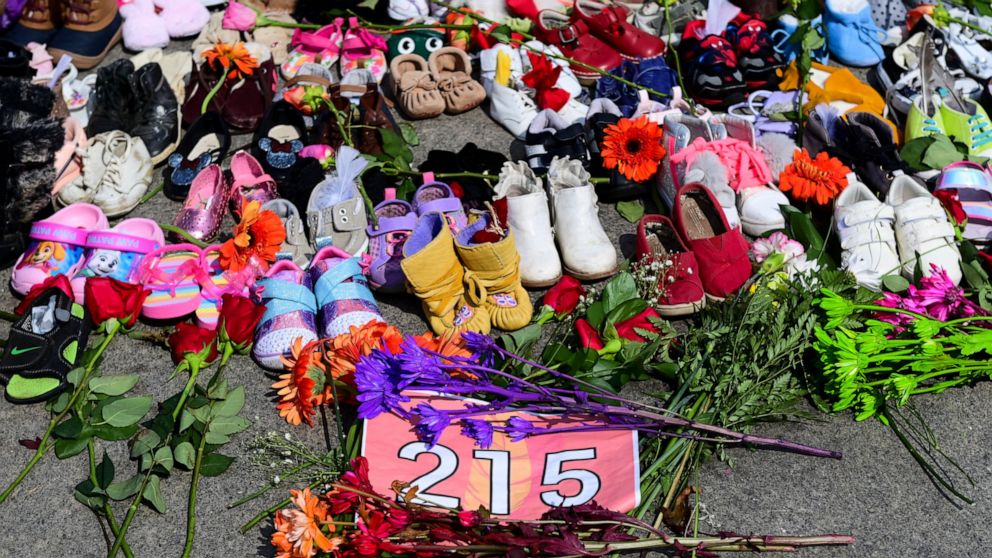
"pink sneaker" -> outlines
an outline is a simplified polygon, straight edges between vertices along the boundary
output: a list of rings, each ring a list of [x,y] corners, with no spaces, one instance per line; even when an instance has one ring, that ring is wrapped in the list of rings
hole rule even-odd
[[[11,277],[11,285],[14,291],[22,295],[27,294],[31,287],[42,282],[50,276],[61,275],[74,276],[83,266],[87,238],[90,232],[107,228],[109,224],[107,218],[99,207],[85,203],[76,203],[58,211],[47,219],[35,222],[32,226],[28,237],[30,242],[26,251],[16,262]]]
[[[224,209],[229,196],[228,184],[220,167],[216,164],[211,164],[203,169],[193,180],[188,194],[183,206],[173,223],[177,227],[186,230],[190,235],[198,240],[206,241],[214,237],[218,231],[224,216]]]
[[[282,357],[291,355],[292,345],[298,339],[303,346],[317,338],[316,325],[317,307],[308,274],[291,261],[282,260],[275,263],[258,283],[262,287],[261,296],[266,309],[257,329],[252,353],[257,362],[265,368],[274,369],[283,369]]]
[[[232,182],[229,196],[232,211],[237,217],[244,202],[257,201],[262,205],[278,197],[276,181],[270,175],[266,173],[259,161],[246,151],[240,151],[235,153],[230,164],[230,170],[232,177]]]
[[[343,37],[342,25],[344,20],[339,17],[330,24],[315,31],[307,32],[296,28],[291,41],[293,49],[289,54],[287,59],[281,66],[282,75],[287,80],[293,79],[305,63],[318,63],[330,70],[338,59],[340,54]]]
[[[377,83],[381,82],[387,70],[386,52],[388,48],[383,38],[361,27],[357,18],[351,17],[349,21],[349,28],[343,39],[341,53],[341,75],[344,76],[353,70],[361,68],[369,70]]]

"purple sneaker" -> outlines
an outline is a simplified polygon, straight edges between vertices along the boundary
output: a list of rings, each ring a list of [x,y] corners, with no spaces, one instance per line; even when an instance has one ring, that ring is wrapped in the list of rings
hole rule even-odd
[[[314,292],[319,313],[320,334],[322,338],[332,338],[350,331],[351,326],[359,327],[373,320],[384,321],[370,290],[359,259],[332,245],[318,251],[311,261],[307,273]]]
[[[387,199],[376,206],[374,210],[377,218],[378,227],[368,226],[367,231],[370,240],[369,247],[371,262],[369,271],[371,288],[381,292],[396,293],[405,292],[406,278],[400,264],[403,257],[403,247],[417,222],[417,214],[408,202],[401,200]]]
[[[418,216],[422,216],[432,212],[438,212],[443,214],[454,234],[462,230],[467,224],[467,218],[460,199],[454,195],[450,187],[445,183],[434,181],[432,173],[425,173],[424,183],[416,192],[413,199],[413,207]]]
[[[291,348],[294,341],[299,338],[304,345],[317,338],[316,325],[316,301],[311,287],[310,276],[290,260],[280,260],[273,265],[265,276],[258,284],[263,287],[261,297],[266,309],[256,333],[256,338],[252,351],[255,358],[263,367],[274,369],[283,369],[282,357],[291,355]]]

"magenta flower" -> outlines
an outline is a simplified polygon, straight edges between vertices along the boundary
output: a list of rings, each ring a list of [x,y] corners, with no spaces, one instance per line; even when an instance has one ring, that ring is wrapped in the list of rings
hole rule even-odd
[[[255,27],[258,15],[255,10],[236,1],[231,0],[228,4],[223,16],[222,25],[223,29],[229,29],[241,31],[250,31]]]
[[[931,264],[931,275],[920,280],[920,287],[916,288],[911,286],[909,290],[910,298],[926,309],[926,313],[937,320],[946,321],[951,318],[962,318],[984,313],[981,307],[967,299],[963,289],[955,285],[944,269]]]

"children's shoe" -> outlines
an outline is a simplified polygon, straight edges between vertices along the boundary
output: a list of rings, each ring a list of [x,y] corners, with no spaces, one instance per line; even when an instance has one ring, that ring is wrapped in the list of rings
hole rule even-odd
[[[252,353],[256,361],[264,367],[271,369],[283,369],[282,359],[291,355],[294,343],[304,345],[318,338],[316,324],[317,306],[309,275],[288,259],[276,262],[259,282],[262,301],[266,308],[256,332]]]
[[[332,338],[348,332],[351,327],[359,327],[371,321],[383,321],[377,304],[370,290],[359,259],[333,246],[321,248],[314,256],[307,271],[317,302],[319,331],[321,338]]]
[[[281,198],[277,198],[267,202],[261,207],[261,211],[270,210],[278,216],[283,224],[286,233],[286,237],[277,254],[277,260],[289,260],[301,267],[306,266],[312,255],[312,251],[307,240],[304,230],[303,222],[295,205],[288,201]]]
[[[871,16],[871,7],[866,0],[825,0],[823,19],[828,48],[835,59],[848,66],[866,67],[878,64],[884,57],[881,43],[886,40],[886,33],[876,25]]]
[[[105,229],[109,226],[106,216],[99,207],[85,203],[77,203],[53,213],[51,217],[34,223],[28,236],[29,242],[26,252],[17,260],[11,275],[11,288],[20,295],[26,295],[31,287],[41,283],[50,276],[59,275],[74,276],[83,266],[86,240],[90,232]]]
[[[657,300],[657,310],[662,316],[673,317],[691,315],[705,308],[706,298],[700,277],[699,268],[694,253],[685,246],[668,217],[660,215],[644,215],[639,222],[637,230],[637,260],[643,264],[651,266],[652,273],[657,275],[660,294]],[[653,272],[657,264],[658,272]]]
[[[428,63],[431,74],[441,91],[441,95],[444,100],[446,113],[454,115],[468,111],[480,105],[486,98],[485,90],[480,83],[471,78],[472,68],[471,61],[465,51],[455,47],[443,47],[431,53]]]
[[[606,128],[617,123],[623,116],[616,104],[605,98],[594,99],[591,105],[586,120],[586,135],[589,140],[589,149],[591,169],[598,176],[609,176],[609,184],[596,184],[596,192],[599,198],[610,203],[622,200],[637,198],[645,192],[644,185],[632,181],[623,176],[616,168],[608,169],[604,168],[601,152],[601,147],[606,135]]]
[[[63,392],[69,385],[67,374],[81,363],[92,325],[83,306],[72,301],[70,297],[59,288],[50,288],[39,295],[18,321],[12,324],[0,363],[0,383],[5,385],[5,398],[12,403],[33,403],[47,400]]]
[[[665,55],[665,43],[658,36],[647,33],[628,22],[630,11],[621,5],[601,3],[595,0],[576,0],[572,14],[573,21],[580,21],[586,24],[593,35],[614,49],[621,55],[629,59],[651,59]]]
[[[299,158],[299,153],[304,147],[307,134],[306,126],[301,113],[286,101],[276,101],[271,107],[255,132],[252,142],[252,154],[261,164],[264,171],[277,181],[282,182],[287,178],[290,170]]]
[[[578,20],[570,22],[567,16],[559,12],[551,10],[542,10],[538,14],[535,24],[534,34],[545,44],[558,47],[565,56],[607,72],[619,66],[623,60],[622,56],[613,48],[592,34],[587,23]],[[583,66],[572,66],[573,73],[582,79],[597,80],[602,75]]]
[[[63,5],[63,27],[59,28],[48,44],[50,53],[54,59],[60,59],[64,55],[70,56],[79,70],[87,70],[100,64],[114,45],[121,40],[123,19],[118,12],[117,0],[93,0],[93,1]]]
[[[98,205],[109,218],[126,214],[136,207],[149,188],[152,180],[153,163],[143,141],[120,131],[99,134],[89,140],[82,162],[83,172],[81,176],[61,189],[55,199],[59,204],[66,205],[83,202]]]
[[[506,331],[514,331],[527,325],[532,319],[533,307],[529,296],[520,281],[520,258],[512,232],[494,223],[491,214],[486,213],[459,233],[455,239],[455,248],[459,258],[471,278],[466,286],[466,295],[473,303],[483,306],[491,317],[493,327]]]
[[[467,224],[467,219],[460,199],[453,194],[451,187],[444,183],[433,180],[433,176],[429,174],[425,177],[425,182],[414,194],[412,205],[417,214],[421,216],[434,212],[441,213],[454,233],[463,230]]]
[[[791,40],[798,29],[799,23],[797,18],[790,14],[784,14],[778,17],[778,29],[773,30],[770,35],[774,50],[781,56],[785,63],[789,63],[796,58],[801,49],[801,45]],[[811,55],[814,60],[822,64],[829,64],[829,51],[825,42],[822,47],[813,51]],[[819,28],[820,33],[824,36],[822,16],[818,16],[810,21],[813,28]]]
[[[152,0],[134,0],[120,6],[120,13],[123,18],[123,22],[121,26],[124,44],[127,49],[133,51],[141,51],[149,49],[167,47],[170,41],[170,36],[163,21],[156,12],[155,6]]]
[[[381,82],[388,68],[386,56],[387,45],[381,37],[361,27],[357,18],[352,16],[348,21],[349,29],[345,34],[342,43],[340,60],[342,76],[355,69],[362,68],[371,71],[376,83]]]
[[[351,255],[358,256],[365,252],[368,246],[368,237],[366,233],[368,222],[364,202],[355,179],[360,175],[366,164],[365,160],[353,149],[343,146],[337,155],[336,172],[317,185],[311,193],[307,207],[307,219],[313,247],[315,252],[327,246],[334,246]]]
[[[433,331],[440,335],[449,332],[473,331],[486,334],[491,330],[491,319],[486,309],[466,296],[464,284],[465,271],[456,255],[451,230],[443,216],[438,213],[429,213],[420,217],[414,231],[404,245],[401,266],[413,293],[421,300],[424,313]]]
[[[386,199],[375,207],[377,226],[367,226],[371,262],[369,268],[369,281],[372,288],[380,292],[391,293],[404,292],[406,285],[406,279],[401,264],[404,246],[417,223],[417,215],[412,206],[406,201],[393,199]]]
[[[495,189],[497,199],[507,199],[507,218],[510,229],[514,234],[517,249],[521,257],[520,266],[522,284],[529,288],[546,288],[552,286],[561,278],[562,272],[560,258],[555,245],[547,195],[541,181],[524,161],[508,162],[504,164]]]
[[[852,154],[854,161],[853,169],[870,188],[883,196],[887,195],[892,177],[901,174],[910,174],[912,171],[899,155],[898,137],[895,129],[885,120],[871,113],[863,112],[849,112],[846,116],[848,125],[845,129],[847,133],[844,139],[848,152]]]
[[[397,101],[402,112],[409,118],[414,119],[432,118],[444,113],[446,106],[445,99],[429,69],[428,62],[423,58],[413,54],[405,54],[394,58],[390,63],[390,75],[394,88],[394,97]]]
[[[866,185],[859,181],[852,173],[848,177],[848,185],[835,200],[834,209],[834,222],[843,250],[841,258],[841,267],[853,274],[860,285],[873,290],[880,290],[883,276],[899,272],[902,267],[897,251],[895,233],[893,227],[895,219],[894,208],[889,205],[882,204]]]
[[[954,284],[958,284],[962,276],[961,265],[961,256],[955,241],[955,232],[940,201],[915,179],[902,174],[892,181],[885,203],[893,207],[895,215],[895,232],[896,242],[902,262],[902,275],[912,280],[918,260],[920,268],[925,276],[931,275],[934,268],[943,269]]]
[[[175,152],[167,159],[167,168],[163,169],[164,194],[172,200],[181,200],[186,198],[191,184],[196,175],[210,164],[218,164],[225,159],[231,144],[231,135],[227,125],[217,112],[206,112],[186,131]]]
[[[968,149],[969,154],[987,157],[992,156],[992,125],[984,109],[978,104],[966,99],[957,98],[955,94],[944,98],[940,108],[941,118],[944,128],[952,139],[965,145]]]
[[[280,67],[283,77],[288,80],[295,77],[304,64],[311,63],[318,63],[331,70],[341,54],[341,47],[344,36],[342,28],[344,22],[342,18],[336,18],[329,24],[315,31],[305,31],[298,29],[294,31],[291,44],[293,49],[289,54],[287,59]]]
[[[528,164],[538,173],[546,172],[555,157],[579,160],[584,164],[588,162],[588,155],[583,123],[568,123],[555,112],[549,109],[545,109],[536,116],[528,129],[526,143],[526,152]]]
[[[590,175],[582,166],[581,161],[555,157],[549,168],[547,178],[550,195],[555,234],[561,254],[564,269],[568,274],[581,280],[593,281],[611,276],[617,272],[617,260],[616,251],[605,232],[599,219],[597,199],[594,188],[589,181]]]
[[[969,28],[962,26],[956,22],[950,22],[948,26],[948,44],[960,66],[969,74],[980,80],[988,80],[992,75],[992,54],[977,41],[973,31]]]
[[[206,26],[210,18],[210,13],[204,5],[198,0],[154,0],[155,4],[165,28],[171,38],[184,38],[196,35]]]
[[[222,222],[225,208],[229,199],[229,186],[220,167],[215,164],[208,166],[195,177],[183,206],[177,215],[173,224],[177,227],[184,230],[194,238],[201,241],[208,241],[216,235]]]
[[[93,277],[109,277],[125,283],[138,284],[138,274],[143,258],[165,244],[164,234],[157,222],[143,218],[131,218],[122,221],[113,227],[105,230],[94,231],[88,234],[86,242],[86,252],[82,268],[70,279],[76,301],[84,303],[86,279]]]
[[[61,189],[82,175],[82,158],[80,154],[86,151],[88,140],[83,126],[74,118],[70,116],[65,119],[63,123],[65,131],[65,142],[60,150],[56,152],[54,161],[55,177],[52,187],[52,196],[57,195]]]
[[[238,151],[232,158],[230,165],[231,184],[228,193],[228,197],[232,212],[236,215],[240,215],[241,207],[246,203],[254,201],[264,204],[278,197],[276,181],[266,172],[262,164],[246,151]]]
[[[505,43],[498,43],[490,48],[483,50],[479,53],[480,79],[488,95],[492,95],[492,83],[497,80],[505,87],[516,87],[521,83],[521,78],[526,72],[523,67],[523,60],[528,56],[519,49]],[[496,75],[500,76],[498,80]]]
[[[445,46],[445,37],[443,33],[437,30],[429,29],[412,29],[400,32],[393,32],[386,41],[387,45],[387,61],[391,62],[393,58],[406,54],[415,54],[427,60],[433,51]]]
[[[967,217],[967,223],[962,237],[984,248],[992,239],[992,177],[986,169],[968,160],[949,164],[938,179],[935,191],[950,191],[959,199]]]
[[[766,23],[754,15],[741,12],[728,26],[725,32],[727,38],[734,46],[742,76],[749,89],[766,88],[773,88],[777,86],[778,78],[777,72],[785,66],[785,62],[775,50]]]
[[[745,96],[746,86],[736,53],[732,45],[724,37],[705,34],[705,20],[697,20],[687,24],[678,48],[684,74],[686,78],[685,84],[688,94],[699,103],[711,108],[722,108],[743,101]]]
[[[687,246],[696,255],[703,287],[707,297],[712,301],[722,301],[742,287],[751,276],[751,263],[748,256],[749,247],[739,228],[731,228],[719,204],[713,194],[703,186],[697,183],[684,185],[677,194],[673,211],[676,230]]]
[[[682,185],[687,166],[684,162],[679,164],[674,163],[670,159],[698,139],[708,142],[721,139],[727,136],[725,127],[717,123],[711,124],[697,117],[690,115],[680,114],[665,116],[662,140],[666,153],[656,177],[656,185],[663,201],[670,208],[674,207],[674,203],[677,191]]]
[[[494,81],[490,84],[489,99],[489,114],[491,118],[501,125],[512,135],[517,139],[522,140],[526,138],[530,126],[539,113],[536,103],[524,92]]]

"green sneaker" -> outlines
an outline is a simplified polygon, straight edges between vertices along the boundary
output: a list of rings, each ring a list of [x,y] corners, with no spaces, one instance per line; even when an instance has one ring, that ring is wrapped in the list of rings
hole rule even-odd
[[[944,98],[940,112],[947,135],[956,141],[966,145],[970,155],[992,156],[992,125],[986,112],[983,108],[970,100],[958,98],[955,94]]]
[[[910,107],[907,118],[905,133],[905,141],[908,142],[914,139],[925,137],[936,134],[940,134],[947,135],[942,115],[939,107],[931,103],[927,103],[925,97],[921,95],[916,98]]]

